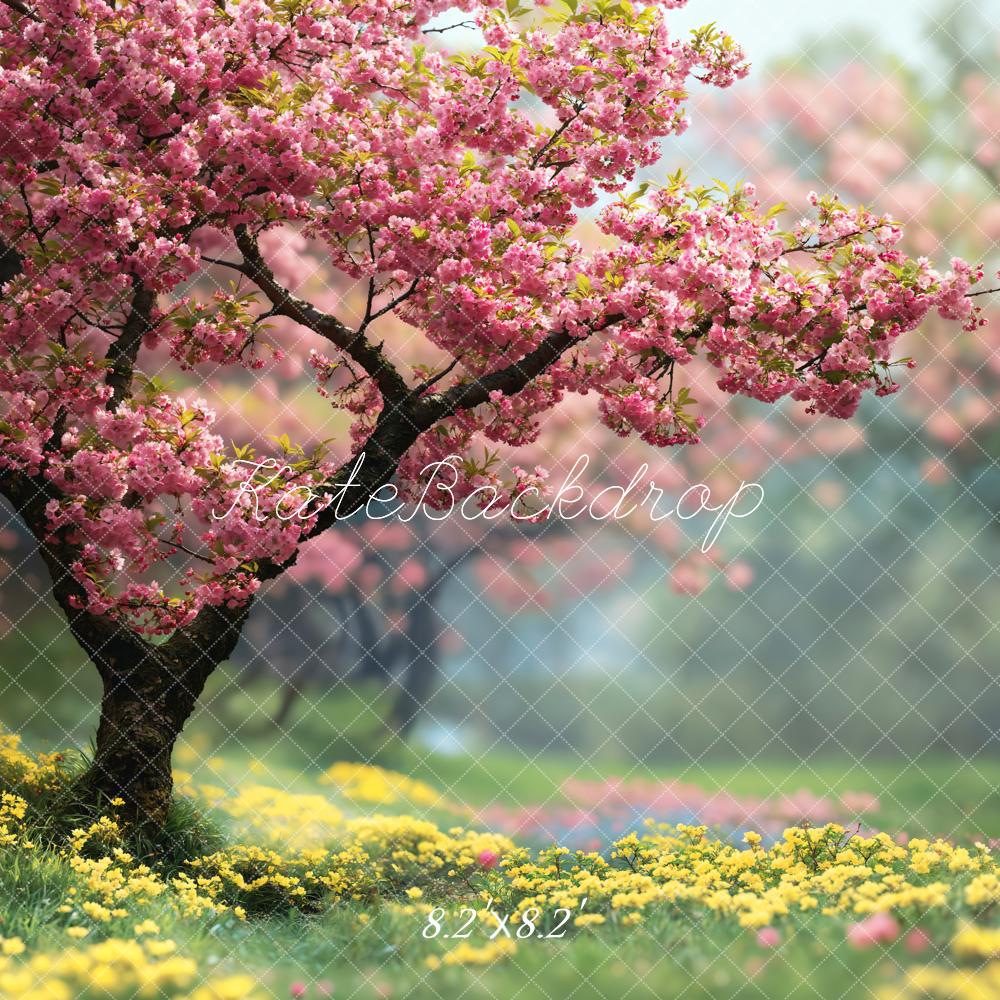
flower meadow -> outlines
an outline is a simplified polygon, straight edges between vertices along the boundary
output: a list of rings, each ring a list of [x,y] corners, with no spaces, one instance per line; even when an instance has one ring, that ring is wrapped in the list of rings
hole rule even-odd
[[[52,822],[78,771],[74,754],[31,755],[14,735],[0,734],[0,996],[68,1000],[73,997],[165,997],[204,1000],[251,997],[353,996],[544,995],[560,983],[582,995],[614,995],[614,977],[632,977],[636,995],[781,995],[974,998],[1000,997],[1000,865],[986,842],[911,837],[829,821],[762,832],[650,821],[592,851],[554,844],[539,848],[465,821],[477,813],[425,783],[373,765],[338,763],[317,775],[312,792],[249,784],[207,784],[179,771],[171,851],[152,851],[134,838],[110,801],[103,815]],[[831,810],[878,805],[858,795],[831,801],[798,799],[826,819]],[[762,815],[789,814],[789,799],[757,803]],[[656,789],[617,781],[618,792]],[[570,785],[578,796],[595,787]]]

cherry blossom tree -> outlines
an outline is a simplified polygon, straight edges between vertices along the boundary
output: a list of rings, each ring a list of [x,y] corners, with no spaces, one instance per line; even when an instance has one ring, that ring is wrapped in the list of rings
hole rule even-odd
[[[702,554],[700,539],[684,532],[676,520],[653,521],[645,507],[626,519],[552,518],[537,522],[418,518],[408,523],[353,520],[313,541],[281,581],[289,586],[271,587],[246,635],[248,642],[234,659],[245,664],[236,684],[252,683],[263,675],[280,679],[282,690],[272,723],[283,728],[303,693],[359,683],[372,695],[383,687],[388,730],[406,737],[436,685],[444,647],[475,643],[475,636],[463,637],[441,613],[449,589],[465,603],[484,604],[505,620],[528,612],[557,617],[586,597],[625,584],[655,555],[676,588],[686,593],[721,570],[729,580],[751,579],[721,544]],[[585,397],[568,400],[546,419],[539,437],[529,445],[491,448],[502,468],[520,460],[547,467],[553,489],[571,475],[573,463],[587,459],[586,474],[580,478],[584,506],[600,502],[599,495],[610,488],[611,503],[647,463],[648,477],[675,499],[694,483],[711,483],[713,502],[720,505],[782,454],[789,459],[802,451],[800,434],[765,433],[766,421],[739,420],[738,407],[722,407],[703,370],[697,373],[699,407],[706,421],[701,447],[680,452],[654,448],[634,439],[624,439],[591,418]],[[294,408],[296,439],[305,445],[314,436],[307,415]],[[850,430],[849,422],[825,425]],[[232,419],[233,435],[240,438],[237,421]]]
[[[684,365],[699,355],[716,368],[720,389],[772,403],[788,396],[815,412],[849,418],[865,392],[892,393],[895,343],[933,311],[971,326],[979,322],[969,295],[982,274],[956,258],[947,275],[899,250],[901,231],[890,218],[825,197],[786,232],[749,186],[698,188],[678,174],[637,186],[635,172],[658,163],[664,139],[685,129],[684,103],[691,80],[725,87],[747,72],[739,46],[712,26],[680,39],[668,30],[676,0],[641,5],[597,0],[535,8],[416,0],[395,5],[284,0],[79,3],[75,0],[4,0],[0,8],[0,277],[1,489],[35,537],[69,627],[105,684],[96,753],[80,792],[93,799],[120,795],[126,815],[156,828],[170,807],[170,752],[210,673],[234,648],[260,586],[289,570],[303,546],[370,502],[420,498],[438,461],[461,456],[450,500],[513,504],[544,517],[544,470],[513,469],[509,478],[479,456],[478,442],[529,445],[549,412],[573,394],[596,396],[595,420],[659,446],[697,442],[700,421],[684,385]],[[322,395],[351,418],[342,438],[309,452],[283,435],[227,447],[198,391],[169,391],[145,361],[163,349],[205,383],[282,364],[268,327],[276,317],[295,325]],[[266,235],[281,226],[297,230],[334,270],[363,289],[362,311],[326,309],[286,285],[267,251]],[[444,358],[434,369],[381,341],[379,324],[393,314]],[[573,234],[581,212],[594,210],[604,245],[589,251]],[[458,24],[478,42],[449,51],[449,30]],[[208,298],[197,293],[194,280],[209,268],[219,289]]]
[[[996,260],[1000,238],[1000,87],[983,69],[1000,51],[1000,36],[991,27],[955,10],[927,38],[928,51],[941,50],[939,63],[951,71],[920,76],[903,70],[894,56],[880,55],[874,41],[866,45],[867,59],[827,45],[761,75],[752,83],[723,96],[708,95],[698,108],[700,150],[752,173],[764,198],[800,199],[817,187],[880,206],[905,223],[904,249],[913,254],[959,253],[969,259]],[[996,431],[1000,377],[999,332],[993,300],[985,328],[957,335],[953,325],[931,316],[909,349],[917,362],[913,389],[902,401],[902,414],[912,425],[926,478],[934,482],[946,481],[953,472],[974,486]],[[866,432],[875,447],[884,425],[875,421]]]

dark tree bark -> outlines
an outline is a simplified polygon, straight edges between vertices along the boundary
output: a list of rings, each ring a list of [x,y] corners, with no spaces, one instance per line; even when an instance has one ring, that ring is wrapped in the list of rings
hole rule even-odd
[[[116,619],[83,611],[85,594],[70,568],[79,556],[76,546],[58,533],[50,533],[45,509],[48,502],[61,499],[59,491],[43,477],[10,472],[0,474],[0,488],[36,539],[41,556],[52,578],[52,592],[67,619],[71,632],[97,668],[104,687],[94,761],[79,785],[80,796],[90,805],[115,797],[125,801],[118,813],[137,826],[153,830],[163,827],[172,797],[171,757],[174,744],[195,706],[209,676],[231,654],[238,641],[252,602],[236,607],[204,607],[192,623],[176,631],[165,642],[153,643]],[[412,423],[394,415],[384,417],[372,439],[371,460],[356,479],[356,493],[342,511],[333,506],[324,511],[315,534],[356,510],[374,490],[389,480],[402,453],[411,445],[418,432]],[[257,573],[264,580],[276,578],[292,564],[263,561]]]
[[[388,686],[393,680],[392,650],[388,649],[384,637],[384,631],[380,631],[375,622],[375,613],[368,597],[353,584],[349,590],[350,598],[345,604],[345,610],[342,620],[346,627],[353,626],[356,635],[351,635],[357,647],[356,667],[349,674],[350,681],[378,681]]]
[[[69,569],[77,555],[73,546],[47,532],[44,509],[47,502],[55,497],[54,488],[42,478],[9,473],[0,478],[0,487],[36,538],[42,559],[51,575],[53,595],[66,616],[71,632],[98,670],[104,690],[94,759],[78,788],[82,799],[95,805],[112,798],[122,798],[121,816],[139,826],[158,829],[166,818],[172,794],[171,753],[177,737],[190,716],[210,674],[232,653],[251,605],[202,609],[195,621],[160,644],[152,643],[126,626],[106,616],[94,615],[81,609],[82,589]]]
[[[442,627],[441,619],[433,602],[428,600],[418,611],[413,626],[407,631],[413,646],[410,660],[398,683],[399,687],[387,719],[390,729],[404,740],[410,735],[436,684],[438,672],[437,644]]]
[[[83,779],[83,787],[95,801],[116,797],[124,799],[130,820],[157,828],[165,820],[172,796],[171,754],[176,740],[191,715],[212,671],[230,655],[237,642],[248,607],[237,609],[213,608],[193,633],[178,633],[160,647],[137,641],[126,633],[109,642],[82,622],[74,630],[96,665],[104,686],[95,755],[90,769]]]

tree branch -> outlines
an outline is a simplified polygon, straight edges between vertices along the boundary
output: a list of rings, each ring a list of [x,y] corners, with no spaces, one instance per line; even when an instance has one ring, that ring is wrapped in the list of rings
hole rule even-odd
[[[106,406],[111,411],[130,395],[136,359],[144,337],[150,328],[152,311],[156,300],[156,294],[144,287],[138,278],[134,278],[132,303],[121,332],[108,348],[106,359],[111,365],[105,382],[113,389],[113,394]]]
[[[478,24],[472,20],[467,20],[446,26],[434,28],[426,28],[422,29],[422,34],[442,33],[461,28],[475,28]]]
[[[0,286],[12,280],[23,271],[23,259],[16,249],[0,238]]]
[[[321,510],[311,531],[301,541],[294,555],[281,565],[267,558],[260,562],[255,576],[262,581],[274,580],[295,564],[302,545],[360,509],[376,491],[390,482],[402,457],[422,433],[445,417],[485,402],[493,391],[515,394],[554,363],[570,347],[587,339],[559,331],[551,332],[535,350],[505,368],[437,394],[415,400],[398,373],[377,349],[367,344],[350,343],[355,334],[338,321],[291,295],[277,283],[261,258],[257,245],[244,227],[238,227],[237,242],[246,259],[246,272],[271,299],[275,312],[287,316],[320,333],[340,346],[341,340],[351,346],[343,348],[375,378],[377,372],[387,381],[395,402],[385,407],[363,449],[364,462],[352,485],[354,490],[343,511],[339,501]],[[252,603],[252,599],[235,610],[205,606],[190,625],[178,630],[165,645],[170,651],[190,655],[209,644],[223,656],[230,654]],[[337,470],[329,489],[330,494],[355,468],[356,458],[350,458]],[[590,336],[622,321],[624,317],[615,313],[591,328]]]
[[[361,334],[355,332],[333,316],[318,309],[306,301],[295,296],[278,282],[264,261],[255,238],[242,223],[234,229],[237,244],[244,257],[243,272],[255,282],[271,302],[273,314],[290,318],[330,341],[356,362],[374,379],[387,405],[398,404],[409,395],[409,389],[404,379],[380,347],[372,344]]]
[[[500,391],[507,395],[519,392],[557,360],[567,349],[586,340],[561,330],[548,335],[537,348],[521,359],[498,371],[453,387],[444,392],[415,400],[411,397],[383,410],[363,449],[364,460],[358,473],[352,480],[350,497],[342,495],[343,502],[332,503],[320,511],[309,535],[301,540],[300,546],[360,509],[376,491],[390,482],[402,457],[422,433],[439,421],[463,409],[468,409],[487,401],[491,392]],[[280,566],[268,559],[260,562],[257,577],[265,581],[278,577],[296,563],[297,553]],[[351,457],[337,471],[325,493],[332,494],[353,470],[357,459]],[[592,327],[588,336],[620,323],[625,317],[614,313]]]
[[[407,290],[401,293],[385,305],[373,313],[371,311],[371,302],[370,300],[365,320],[361,328],[362,332],[372,322],[392,311],[409,298],[416,290],[421,279],[418,276],[411,284]]]
[[[17,13],[33,21],[38,22],[42,19],[20,0],[0,0],[3,4]]]
[[[438,383],[453,371],[462,361],[463,357],[460,355],[454,357],[448,365],[437,373],[429,377],[423,382],[412,390],[414,396],[418,397]]]
[[[497,391],[509,396],[518,393],[548,368],[569,348],[586,340],[588,336],[606,329],[622,321],[624,316],[616,314],[607,317],[591,329],[587,336],[578,337],[561,330],[552,332],[529,354],[504,368],[471,381],[454,386],[443,392],[422,399],[418,408],[418,416],[430,425],[461,410],[469,409],[488,401],[490,394]]]

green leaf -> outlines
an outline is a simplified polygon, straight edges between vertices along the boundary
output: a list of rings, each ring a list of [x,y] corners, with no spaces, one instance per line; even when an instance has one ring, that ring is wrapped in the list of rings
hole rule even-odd
[[[463,156],[462,162],[459,169],[460,176],[463,176],[476,169],[478,165],[474,154],[470,151],[466,151]]]

